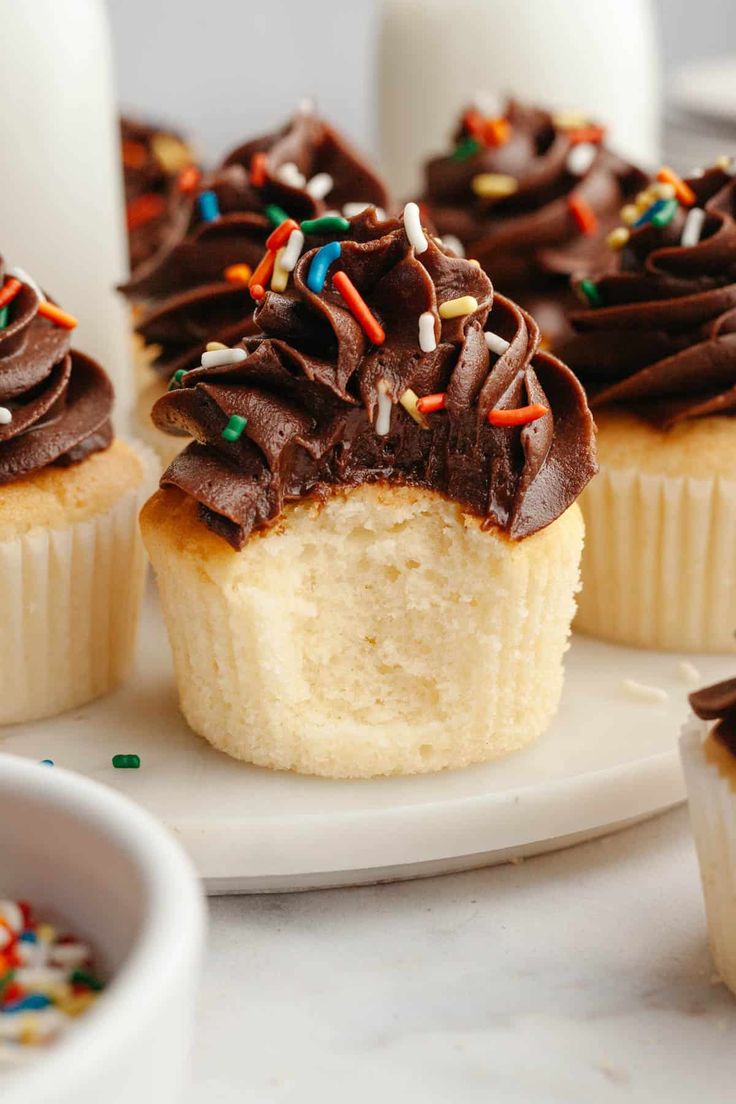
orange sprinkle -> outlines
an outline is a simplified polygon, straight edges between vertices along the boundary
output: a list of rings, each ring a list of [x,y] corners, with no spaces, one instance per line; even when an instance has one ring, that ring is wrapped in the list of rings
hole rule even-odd
[[[492,410],[488,412],[487,419],[490,424],[496,426],[511,427],[525,425],[542,417],[548,413],[548,409],[539,404],[531,404],[524,407],[500,410]]]
[[[195,165],[187,165],[180,173],[178,179],[178,187],[181,192],[186,193],[194,192],[197,188],[201,179],[201,175],[198,169]]]
[[[128,139],[122,141],[122,157],[123,163],[126,168],[133,169],[141,168],[146,162],[148,155],[147,148],[141,143]]]
[[[446,393],[437,393],[425,396],[418,399],[416,405],[418,411],[423,414],[429,413],[444,409],[446,404]]]
[[[299,229],[299,225],[295,220],[288,218],[279,224],[269,236],[266,242],[266,248],[275,252],[280,248],[285,245],[293,230]]]
[[[267,156],[265,152],[257,152],[252,155],[250,167],[250,182],[255,187],[261,187],[265,184],[266,178]]]
[[[591,235],[596,233],[598,229],[598,220],[594,212],[587,202],[579,196],[573,194],[569,196],[567,202],[569,210],[579,230],[586,235]]]
[[[657,172],[657,180],[663,183],[672,185],[675,191],[675,197],[685,206],[692,206],[696,201],[696,195],[692,188],[669,167],[664,166]]]
[[[251,295],[255,298],[262,298],[265,293],[263,289],[270,279],[274,268],[276,254],[272,251],[268,250],[261,259],[250,277],[248,284]],[[260,295],[254,294],[254,287],[260,287],[261,291]]]
[[[337,271],[332,278],[333,285],[338,291],[372,343],[378,345],[383,344],[385,340],[385,333],[379,322],[371,312],[360,294],[348,276],[344,271]]]
[[[128,230],[134,230],[148,222],[160,216],[164,213],[166,205],[165,197],[157,193],[145,193],[132,200],[128,205],[126,211],[127,224]]]
[[[254,300],[259,301],[263,299],[265,295],[265,287],[261,284],[255,283],[249,285],[249,289],[251,296]]]
[[[37,309],[38,314],[53,322],[54,324],[66,329],[74,329],[78,324],[78,320],[57,306],[47,301],[41,301]]]
[[[248,284],[252,275],[252,270],[250,266],[244,263],[233,264],[225,268],[224,272],[224,276],[227,281],[233,283],[237,283]]]
[[[509,140],[512,130],[511,123],[504,117],[485,119],[483,130],[483,137],[486,145],[493,147],[498,147],[503,145]]]
[[[572,145],[586,143],[599,144],[603,139],[605,135],[605,127],[592,124],[588,126],[575,128],[567,131],[567,137]]]
[[[0,308],[4,307],[12,301],[21,289],[22,285],[21,281],[14,278],[9,278],[3,287],[0,291]]]
[[[485,120],[481,113],[474,109],[469,109],[464,114],[462,118],[462,124],[467,131],[474,137],[480,141],[484,141]]]

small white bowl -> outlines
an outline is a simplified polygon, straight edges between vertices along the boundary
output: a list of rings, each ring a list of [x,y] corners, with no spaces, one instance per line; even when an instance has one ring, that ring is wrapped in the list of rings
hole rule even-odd
[[[92,944],[102,974],[111,980],[97,1003],[79,1018],[56,1045],[39,1052],[19,1069],[0,1073],[0,1097],[4,1104],[172,1104],[179,1099],[186,1073],[198,976],[205,930],[203,897],[190,862],[169,834],[147,812],[113,790],[61,769],[0,753],[0,896],[30,900],[41,918],[48,916]]]

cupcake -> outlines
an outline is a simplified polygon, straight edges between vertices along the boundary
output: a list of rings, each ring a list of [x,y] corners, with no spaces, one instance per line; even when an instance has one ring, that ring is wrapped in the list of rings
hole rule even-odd
[[[215,172],[199,180],[193,173],[181,178],[186,194],[163,246],[149,261],[137,268],[122,290],[133,302],[145,306],[136,328],[144,346],[142,355],[148,365],[147,378],[139,398],[137,432],[168,461],[185,442],[156,432],[150,425],[151,404],[164,393],[172,376],[197,366],[209,340],[230,344],[251,330],[254,301],[247,288],[264,254],[267,239],[284,219],[310,220],[335,207],[338,214],[373,204],[384,208],[389,201],[383,184],[334,129],[311,113],[302,110],[280,131],[255,139],[233,151]]]
[[[570,317],[576,333],[561,353],[586,386],[596,419],[601,472],[581,500],[588,526],[577,628],[594,636],[639,647],[696,652],[728,652],[736,650],[736,258],[735,186],[728,163],[683,181],[667,169],[622,215],[632,224],[617,231],[618,259],[615,270],[596,281],[585,280],[578,286],[589,307]]]
[[[502,116],[488,119],[474,106],[464,111],[454,136],[453,152],[430,160],[426,167],[425,214],[444,238],[478,261],[493,280],[536,318],[546,344],[555,349],[568,333],[566,314],[577,302],[570,288],[570,276],[585,276],[601,267],[601,261],[608,257],[605,236],[617,222],[619,206],[644,185],[643,174],[614,155],[603,145],[604,129],[582,117],[555,114],[511,100]]]
[[[736,993],[736,677],[690,695],[691,705],[700,722],[693,720],[686,728],[680,742],[681,754],[688,794],[690,814],[700,867],[712,953],[720,978]]]
[[[528,314],[499,294],[481,268],[438,246],[420,226],[417,205],[408,204],[403,220],[378,220],[372,208],[339,226],[329,217],[310,225],[305,249],[283,291],[266,290],[254,315],[258,332],[206,357],[202,367],[185,373],[153,409],[154,422],[163,431],[189,434],[195,439],[171,464],[141,516],[144,539],[156,572],[173,653],[182,709],[192,729],[232,756],[269,767],[342,778],[434,771],[492,759],[529,744],[545,730],[558,705],[584,532],[576,497],[595,470],[594,428],[581,386],[562,362],[539,350],[539,330]]]
[[[195,156],[193,150],[178,133],[124,117],[120,120],[121,146],[130,268],[133,270],[157,252],[163,242],[169,221],[180,201],[181,193],[178,184],[182,173],[194,166]]]
[[[0,723],[28,721],[76,707],[110,690],[123,679],[131,662],[145,562],[137,531],[136,516],[147,487],[145,455],[114,436],[110,420],[114,394],[110,381],[98,363],[71,348],[71,333],[76,321],[47,298],[22,270],[6,268],[0,259],[0,621],[4,627],[0,658]]]

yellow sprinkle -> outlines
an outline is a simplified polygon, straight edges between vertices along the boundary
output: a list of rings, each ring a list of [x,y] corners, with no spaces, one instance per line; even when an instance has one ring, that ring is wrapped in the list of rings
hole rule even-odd
[[[624,227],[617,227],[610,232],[606,239],[609,247],[614,250],[618,250],[624,247],[628,242],[630,235],[628,228]]]
[[[476,174],[472,179],[471,184],[473,192],[481,198],[502,197],[514,194],[518,189],[518,182],[516,178],[505,174],[488,173]]]
[[[474,267],[481,268],[479,260],[473,258],[468,258],[468,263],[474,266]]]
[[[85,1011],[97,998],[97,994],[93,992],[84,992],[69,997],[57,1005],[60,1010],[70,1017],[75,1017]]]
[[[422,428],[427,429],[429,428],[428,422],[417,408],[418,395],[411,389],[406,389],[401,396],[399,401],[407,412]]]
[[[721,156],[715,161],[714,166],[721,169],[725,172],[731,173],[733,165],[733,159],[726,155]]]
[[[52,925],[45,923],[39,923],[36,930],[37,937],[41,942],[50,943],[54,942],[56,939],[56,930]]]
[[[172,136],[164,134],[155,134],[151,140],[151,146],[154,154],[159,163],[166,173],[176,174],[192,163],[192,155],[184,144]]]
[[[635,201],[635,205],[639,213],[642,213],[648,209],[658,198],[652,188],[648,188],[637,194]]]
[[[281,247],[277,252],[270,286],[272,290],[279,292],[283,292],[287,286],[290,274],[288,270],[283,268],[280,263],[285,247]]]
[[[649,190],[657,199],[668,199],[675,198],[675,189],[672,184],[665,182],[661,182],[652,185]]]
[[[206,347],[206,351],[213,351],[220,350],[228,348],[226,344],[216,341],[212,341],[207,343]]]
[[[566,110],[554,114],[552,117],[553,124],[560,129],[575,129],[583,127],[587,125],[588,121],[587,117],[578,111]]]
[[[478,308],[477,298],[467,295],[448,300],[439,305],[439,314],[442,319],[449,319],[466,316],[475,312]]]
[[[639,215],[639,211],[634,204],[627,204],[620,209],[620,216],[623,222],[627,225],[632,225],[637,219]]]

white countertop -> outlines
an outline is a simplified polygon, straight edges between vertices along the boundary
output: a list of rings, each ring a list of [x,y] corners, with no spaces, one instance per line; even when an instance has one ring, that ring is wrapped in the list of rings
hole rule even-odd
[[[247,1101],[288,1101],[303,1104],[382,1104],[586,1102],[719,1102],[733,1099],[736,1000],[712,976],[695,855],[684,809],[616,835],[517,865],[399,884],[288,895],[213,899],[209,950],[199,1007],[193,1076],[185,1104],[243,1104]]]

